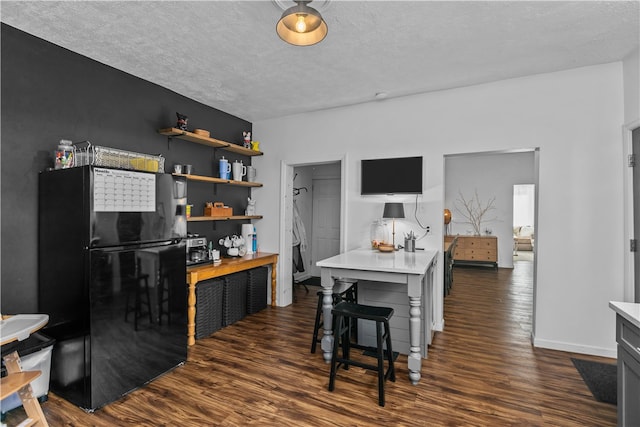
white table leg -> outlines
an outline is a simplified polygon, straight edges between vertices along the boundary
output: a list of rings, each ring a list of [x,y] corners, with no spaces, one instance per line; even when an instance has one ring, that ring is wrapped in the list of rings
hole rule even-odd
[[[321,281],[323,296],[322,306],[323,314],[323,336],[321,342],[321,348],[323,352],[323,357],[326,363],[330,363],[332,358],[334,340],[332,328],[332,316],[331,312],[333,307],[333,289],[334,281],[331,275],[331,270],[326,268],[321,268]]]
[[[408,362],[409,376],[412,384],[416,385],[419,381],[421,377],[421,369],[422,357],[420,349],[420,338],[421,308],[420,310],[421,301],[421,297],[411,297],[410,295],[409,300],[410,308],[409,312],[410,316],[409,322],[410,342],[410,353],[408,356]]]

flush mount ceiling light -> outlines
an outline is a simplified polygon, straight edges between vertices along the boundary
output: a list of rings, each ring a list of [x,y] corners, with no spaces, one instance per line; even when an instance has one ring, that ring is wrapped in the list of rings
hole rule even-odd
[[[285,10],[277,24],[276,29],[277,33],[282,40],[293,45],[302,46],[308,46],[313,45],[321,41],[326,37],[328,30],[327,25],[318,11],[307,5],[312,0],[303,0],[301,1],[295,1],[296,5]]]

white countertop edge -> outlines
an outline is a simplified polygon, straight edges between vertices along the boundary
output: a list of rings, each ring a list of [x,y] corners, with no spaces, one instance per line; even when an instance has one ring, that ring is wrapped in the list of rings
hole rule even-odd
[[[438,255],[438,250],[422,250],[410,253],[402,251],[398,251],[393,253],[384,253],[366,248],[359,248],[339,254],[335,256],[315,262],[317,267],[336,268],[351,270],[363,270],[407,274],[425,274],[434,259]],[[376,257],[380,257],[377,261],[387,261],[394,265],[384,265],[388,262],[376,263]],[[393,262],[397,256],[402,262],[397,263]],[[406,263],[408,257],[412,258],[413,263]]]
[[[609,307],[613,309],[617,313],[637,327],[640,328],[640,303],[622,302],[609,301]]]

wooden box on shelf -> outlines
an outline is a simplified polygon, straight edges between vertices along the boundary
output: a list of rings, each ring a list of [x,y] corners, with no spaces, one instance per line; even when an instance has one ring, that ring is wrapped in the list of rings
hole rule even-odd
[[[214,202],[213,204],[209,203],[205,206],[204,212],[204,216],[219,217],[229,217],[233,216],[233,208],[224,206],[223,202]]]

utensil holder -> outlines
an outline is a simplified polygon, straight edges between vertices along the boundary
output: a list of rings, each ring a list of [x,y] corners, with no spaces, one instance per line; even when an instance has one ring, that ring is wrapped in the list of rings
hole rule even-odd
[[[404,243],[404,250],[407,252],[415,252],[415,239],[409,239],[405,238]]]

